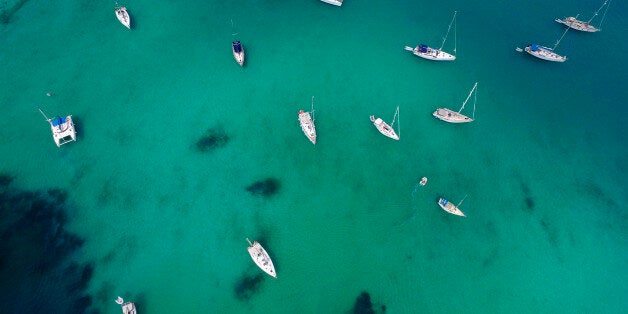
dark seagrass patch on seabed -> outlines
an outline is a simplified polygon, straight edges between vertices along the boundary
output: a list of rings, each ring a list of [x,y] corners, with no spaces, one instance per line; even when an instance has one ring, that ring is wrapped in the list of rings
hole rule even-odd
[[[72,261],[73,255],[82,247],[84,240],[76,235],[66,231],[65,226],[68,220],[66,200],[68,195],[64,190],[52,189],[45,192],[20,190],[12,187],[13,177],[5,174],[0,174],[0,266],[0,301],[3,305],[3,312],[54,313],[87,312],[92,300],[86,290],[94,272],[93,264],[83,265]],[[35,299],[24,291],[36,291],[37,298]]]
[[[0,0],[0,24],[5,24],[5,25],[10,23],[11,19],[16,12],[19,11],[28,0],[25,0],[15,1],[12,6],[9,6],[7,0]]]
[[[200,152],[206,152],[211,151],[215,149],[223,147],[227,144],[230,139],[224,130],[220,127],[215,127],[207,130],[204,135],[200,137],[197,141],[195,145],[196,150]]]
[[[259,289],[263,279],[266,275],[262,273],[258,273],[252,276],[244,274],[236,283],[234,287],[234,292],[237,299],[241,301],[246,301],[250,299]]]
[[[375,314],[376,312],[371,301],[370,295],[364,290],[356,299],[353,309],[353,314]],[[386,312],[386,306],[382,304],[381,307],[382,313]]]
[[[272,178],[268,178],[266,179],[257,181],[247,187],[246,190],[252,194],[258,196],[268,197],[272,196],[277,193],[281,185],[279,180]]]
[[[525,206],[525,211],[529,213],[534,211],[535,203],[535,202],[532,196],[529,188],[528,185],[523,182],[521,182],[521,188],[523,193]]]

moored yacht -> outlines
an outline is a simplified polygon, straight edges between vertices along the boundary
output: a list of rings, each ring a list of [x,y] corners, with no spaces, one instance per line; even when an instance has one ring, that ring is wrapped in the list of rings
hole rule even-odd
[[[237,63],[241,66],[243,66],[245,59],[245,53],[240,41],[236,41],[232,42],[232,50],[233,56]]]
[[[51,127],[52,135],[56,145],[59,147],[65,144],[76,140],[76,133],[71,114],[65,117],[59,117],[49,118],[45,115],[41,109],[39,109],[40,112],[49,123]]]
[[[442,209],[451,214],[459,216],[466,217],[465,215],[458,207],[462,202],[462,201],[457,205],[455,205],[443,198],[440,198],[438,202],[439,205]]]
[[[126,8],[127,7],[122,6],[118,6],[114,8],[117,19],[123,24],[123,25],[129,29],[130,29],[131,20]]]
[[[312,96],[312,100],[311,111],[307,112],[302,109],[298,111],[298,119],[303,132],[310,141],[314,144],[316,144],[316,140],[317,136],[313,116],[314,111],[313,106],[313,102],[314,96]]]
[[[610,0],[605,0],[603,3],[588,21],[584,21],[578,20],[578,15],[575,17],[568,17],[564,19],[555,19],[556,22],[563,24],[571,28],[579,31],[588,32],[597,32],[601,30],[601,26],[610,5]],[[601,9],[605,7],[606,6],[602,19],[599,22],[597,27],[593,26],[591,23],[593,19],[597,16]]]
[[[450,109],[446,108],[438,108],[433,112],[433,116],[443,121],[451,123],[465,123],[474,121],[474,116],[477,97],[477,93],[475,93],[478,83],[476,82],[470,92],[468,96],[458,111],[454,111]],[[469,117],[461,113],[472,94],[475,95],[474,100],[472,117]]]
[[[273,263],[270,257],[263,247],[256,241],[252,242],[247,238],[247,242],[249,243],[249,247],[247,249],[251,257],[257,266],[269,275],[275,278],[277,277]]]
[[[571,28],[579,31],[590,32],[597,32],[601,30],[592,25],[587,22],[578,20],[576,17],[568,17],[564,19],[563,20],[559,19],[554,20],[559,23],[563,24]]]
[[[379,117],[377,118],[373,115],[369,116],[371,121],[380,133],[386,136],[395,140],[399,140],[400,136],[395,131],[393,127],[395,122],[398,117],[399,113],[399,107],[398,105],[395,114],[393,118],[393,122],[389,125]],[[399,127],[399,122],[398,124],[398,129]]]
[[[456,30],[455,23],[457,11],[455,11],[452,19],[448,27],[447,33],[443,39],[441,46],[437,49],[428,46],[424,44],[420,44],[413,48],[414,47],[405,46],[404,50],[411,51],[415,55],[422,58],[430,60],[439,61],[452,61],[456,59],[455,52],[456,54],[456,38],[454,38],[454,44],[453,54],[448,53],[442,50],[444,46],[446,41],[452,25],[454,25],[454,37],[456,36]]]
[[[536,44],[531,44],[523,48],[527,53],[538,58],[549,61],[558,62],[564,62],[568,59],[566,56],[562,56],[554,52],[555,51],[551,48]]]

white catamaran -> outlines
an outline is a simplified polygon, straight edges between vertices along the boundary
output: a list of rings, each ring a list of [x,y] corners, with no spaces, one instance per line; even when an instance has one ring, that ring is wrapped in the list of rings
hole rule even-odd
[[[65,144],[76,140],[76,133],[71,114],[65,117],[60,117],[48,118],[40,108],[39,110],[40,112],[49,123],[51,127],[52,135],[56,145],[59,147]]]
[[[556,62],[564,62],[567,60],[567,56],[562,56],[554,52],[564,37],[567,32],[570,28],[566,27],[562,35],[556,43],[553,48],[549,48],[541,45],[535,44],[531,44],[524,48],[525,51],[531,55],[544,60]],[[521,49],[517,47],[517,51],[521,51]]]
[[[308,139],[314,144],[316,144],[316,132],[313,115],[314,113],[313,102],[314,96],[312,96],[311,112],[307,112],[303,110],[299,110],[298,117],[302,130]]]
[[[420,44],[414,48],[405,45],[405,50],[410,51],[415,55],[429,60],[442,61],[452,61],[456,59],[456,29],[455,22],[457,11],[455,11],[452,19],[449,25],[446,35],[443,39],[441,46],[437,49],[432,48],[424,44]],[[454,49],[452,54],[442,51],[442,47],[443,48],[451,28],[452,24],[454,25]]]
[[[373,115],[370,116],[370,119],[373,123],[380,133],[386,136],[395,140],[399,140],[400,136],[400,130],[398,117],[399,115],[399,107],[398,105],[394,116],[391,125],[389,125],[384,121],[380,118],[377,118]],[[398,129],[399,134],[395,132],[393,127],[396,119],[397,119]]]
[[[459,207],[462,203],[466,197],[466,195],[456,206],[444,198],[440,198],[438,202],[439,206],[444,210],[449,213],[459,216],[466,217],[464,213],[459,209]]]
[[[597,32],[601,30],[602,21],[603,22],[607,12],[608,8],[610,5],[609,0],[605,0],[604,2],[588,21],[581,21],[576,18],[578,17],[568,17],[562,20],[560,19],[555,19],[556,22],[563,24],[569,27],[579,31],[590,32]],[[597,16],[601,9],[606,6],[603,16],[599,23],[597,27],[590,24],[595,17]]]
[[[130,29],[131,20],[126,8],[127,7],[121,6],[116,6],[114,10],[117,18],[123,25],[129,29]]]
[[[474,121],[474,117],[476,106],[477,95],[476,90],[478,82],[476,82],[461,107],[457,112],[446,108],[439,108],[434,111],[433,116],[437,118],[446,122],[455,123],[463,123],[470,122]],[[474,94],[473,113],[471,118],[461,113],[472,94]]]
[[[256,241],[252,243],[247,237],[246,239],[250,246],[247,249],[251,257],[257,266],[269,275],[275,278],[277,277],[273,263],[270,257],[263,247]]]

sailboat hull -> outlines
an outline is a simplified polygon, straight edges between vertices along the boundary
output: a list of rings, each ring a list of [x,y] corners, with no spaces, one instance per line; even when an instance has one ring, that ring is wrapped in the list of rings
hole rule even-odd
[[[474,121],[475,120],[467,116],[451,110],[446,108],[438,108],[433,114],[433,116],[443,121],[451,123],[465,123]]]
[[[464,109],[466,104],[470,98],[476,90],[478,82],[476,82],[463,103],[459,111],[454,111],[447,108],[438,108],[434,111],[433,116],[443,121],[451,123],[466,123],[474,121],[474,119],[460,113]],[[474,99],[473,112],[473,117],[475,114],[475,101]]]
[[[524,50],[529,54],[533,56],[547,61],[558,62],[564,62],[568,59],[566,56],[562,56],[557,54],[550,48],[538,45],[528,45]]]
[[[309,112],[306,112],[302,110],[301,109],[298,113],[298,118],[303,132],[310,141],[314,144],[316,144],[316,138],[317,136],[314,122]]]
[[[559,23],[563,24],[571,28],[579,31],[588,32],[597,32],[601,30],[593,26],[586,22],[578,20],[574,17],[568,17],[563,20],[558,19],[554,20]]]
[[[123,25],[129,29],[130,29],[131,23],[130,17],[126,8],[124,7],[116,7],[115,9],[115,13],[117,18]]]
[[[395,140],[399,140],[399,136],[398,135],[391,126],[390,126],[380,118],[375,118],[374,116],[370,116],[370,119],[373,123],[379,132],[384,135]]]
[[[251,257],[257,266],[269,275],[275,278],[277,277],[273,263],[270,257],[263,247],[255,240],[247,249]]]
[[[456,59],[456,56],[440,50],[429,47],[423,48],[423,49],[419,46],[413,48],[406,45],[405,50],[411,51],[415,55],[422,58],[435,61],[452,61]]]
[[[337,6],[342,6],[343,2],[343,0],[320,0],[323,2]]]
[[[451,214],[463,217],[466,217],[464,213],[456,206],[450,202],[443,198],[440,198],[438,202],[439,205],[442,209]]]

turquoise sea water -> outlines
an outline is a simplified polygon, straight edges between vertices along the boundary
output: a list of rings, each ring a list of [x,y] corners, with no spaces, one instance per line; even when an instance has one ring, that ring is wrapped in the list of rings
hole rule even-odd
[[[570,59],[558,65],[514,51],[534,41],[551,47],[563,30],[553,19],[578,14],[587,18],[601,5],[597,1],[511,2],[346,1],[340,9],[318,1],[160,2],[141,0],[126,2],[134,27],[128,31],[115,18],[112,1],[75,1],[4,1],[0,32],[0,98],[5,124],[0,130],[2,217],[1,299],[7,311],[120,313],[113,300],[119,295],[137,304],[139,313],[345,313],[353,310],[358,295],[368,291],[375,311],[395,313],[492,313],[519,312],[620,313],[628,306],[626,179],[627,163],[625,90],[625,4],[613,1],[599,34],[569,32],[556,50]],[[450,63],[428,62],[402,49],[422,42],[438,47],[454,10],[458,11],[456,39],[458,60]],[[463,125],[447,124],[430,116],[437,106],[458,109],[475,81],[479,81],[476,121]],[[52,115],[72,114],[76,121],[79,141],[57,148],[37,107]],[[279,278],[262,277],[246,251],[246,238],[259,240],[272,256]],[[401,141],[395,142],[379,134],[367,117],[372,114],[389,121],[399,104]],[[309,108],[314,95],[318,145],[312,146],[298,127],[297,110]],[[229,137],[225,145],[200,153],[195,144],[209,129]],[[268,177],[279,181],[277,193],[269,197],[250,194],[245,188]],[[447,214],[435,203],[441,196],[456,202],[465,197],[463,218]],[[230,43],[240,39],[248,56],[242,69],[232,59]],[[422,175],[430,179],[425,187],[416,186]],[[443,49],[453,50],[453,32]]]

